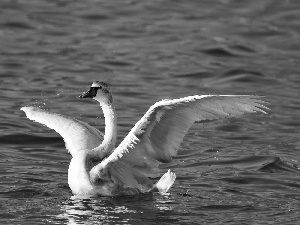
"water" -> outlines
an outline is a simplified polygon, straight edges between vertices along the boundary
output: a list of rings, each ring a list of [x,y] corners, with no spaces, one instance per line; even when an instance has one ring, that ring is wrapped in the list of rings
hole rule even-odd
[[[298,224],[300,204],[300,184],[299,179],[300,153],[299,93],[300,83],[300,2],[291,0],[239,1],[230,0],[208,1],[135,1],[131,0],[113,1],[90,0],[86,1],[2,0],[0,4],[0,104],[1,110],[0,131],[0,180],[0,224],[256,224]],[[164,98],[174,98],[197,94],[252,94],[266,96],[265,100],[270,102],[268,115],[256,114],[203,124],[195,124],[182,143],[180,152],[171,164],[161,166],[162,173],[170,167],[177,175],[177,179],[169,196],[151,195],[131,197],[79,199],[73,196],[67,184],[67,172],[70,158],[59,135],[39,124],[29,121],[19,109],[27,105],[37,105],[53,111],[83,120],[103,130],[104,122],[97,104],[92,101],[77,98],[95,79],[111,84],[119,118],[119,142],[135,123],[152,104]]]

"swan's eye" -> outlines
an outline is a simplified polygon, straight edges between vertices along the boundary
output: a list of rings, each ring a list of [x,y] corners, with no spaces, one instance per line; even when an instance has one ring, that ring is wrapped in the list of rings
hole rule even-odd
[[[102,86],[101,86],[98,88],[102,89]]]

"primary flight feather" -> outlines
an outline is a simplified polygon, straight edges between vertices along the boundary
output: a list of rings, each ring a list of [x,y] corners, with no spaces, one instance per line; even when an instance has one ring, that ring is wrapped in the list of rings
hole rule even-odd
[[[184,137],[194,122],[208,120],[238,116],[247,113],[261,112],[265,113],[264,101],[255,96],[241,95],[198,95],[170,100],[163,100],[155,103],[135,125],[121,143],[116,148],[116,115],[109,86],[103,82],[95,81],[89,90],[79,97],[84,98],[93,98],[99,102],[105,116],[105,130],[104,135],[96,129],[81,121],[33,107],[25,107],[21,108],[29,119],[41,123],[58,132],[64,139],[67,148],[72,156],[68,172],[68,183],[74,195],[98,195],[107,196],[128,195],[156,191],[163,193],[167,192],[174,183],[176,176],[170,170],[162,176],[158,182],[153,184],[148,177],[159,177],[159,164],[170,162],[177,152]]]

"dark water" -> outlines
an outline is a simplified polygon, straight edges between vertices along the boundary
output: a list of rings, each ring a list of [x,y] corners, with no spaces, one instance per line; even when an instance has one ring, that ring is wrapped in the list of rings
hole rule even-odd
[[[300,153],[300,99],[300,2],[295,0],[273,0],[168,1],[164,0],[146,1],[123,0],[115,1],[90,0],[84,1],[51,0],[1,0],[0,5],[0,104],[1,110],[0,131],[0,224],[298,224],[300,217]],[[65,149],[63,141],[55,132],[28,120],[19,108],[28,105],[39,105],[52,111],[81,119],[103,130],[104,123],[100,110],[95,102],[81,100],[76,97],[87,89],[93,80],[105,81],[112,86],[119,118],[119,141],[153,103],[164,98],[172,98],[198,94],[252,94],[265,96],[271,110],[267,115],[255,114],[232,119],[202,124],[195,124],[183,142],[179,154],[172,163],[162,167],[162,172],[169,167],[177,174],[177,179],[169,196],[156,195],[131,197],[80,199],[73,197],[67,183],[67,172],[70,156]]]

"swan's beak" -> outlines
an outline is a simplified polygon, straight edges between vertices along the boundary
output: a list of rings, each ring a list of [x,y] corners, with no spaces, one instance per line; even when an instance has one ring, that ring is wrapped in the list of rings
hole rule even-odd
[[[94,98],[96,96],[97,92],[97,88],[93,87],[92,87],[89,89],[90,90],[80,95],[79,98]]]

